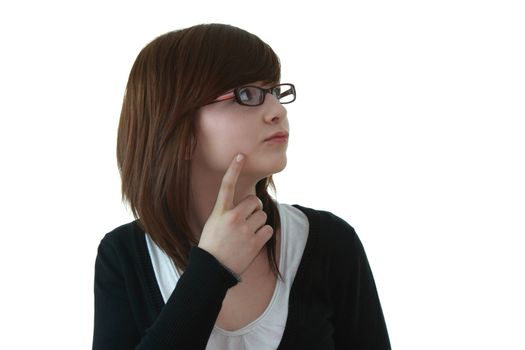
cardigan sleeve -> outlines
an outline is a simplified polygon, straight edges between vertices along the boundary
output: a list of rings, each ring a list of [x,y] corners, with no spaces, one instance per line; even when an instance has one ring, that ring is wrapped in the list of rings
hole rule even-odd
[[[341,219],[337,218],[335,230],[341,232],[341,241],[336,247],[335,255],[338,261],[334,263],[335,286],[334,291],[335,298],[334,317],[334,337],[336,349],[390,350],[391,348],[388,334],[374,278],[362,243],[352,227]]]
[[[142,335],[135,322],[128,287],[127,278],[131,278],[122,267],[123,261],[117,249],[103,240],[99,247],[95,265],[95,319],[93,343],[93,350],[124,350],[135,349],[139,350],[184,349],[205,349],[208,340],[228,289],[238,282],[211,254],[200,248],[194,246],[190,251],[188,267],[181,276],[173,292],[153,324]]]

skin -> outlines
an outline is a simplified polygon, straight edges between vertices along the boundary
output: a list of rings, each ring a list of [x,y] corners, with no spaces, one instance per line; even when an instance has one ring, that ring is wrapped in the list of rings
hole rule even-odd
[[[276,132],[289,130],[286,110],[273,95],[267,94],[263,104],[255,107],[243,106],[237,103],[232,99],[204,106],[199,111],[196,117],[196,129],[197,145],[191,159],[191,170],[190,187],[191,195],[190,206],[191,210],[190,225],[193,232],[201,233],[199,246],[207,250],[233,271],[239,274],[244,272],[273,232],[269,226],[264,226],[266,215],[262,210],[262,205],[256,196],[255,186],[258,181],[283,170],[287,164],[286,152],[288,143],[272,143],[263,141]],[[247,243],[259,229],[263,233],[256,243]],[[235,162],[234,157],[240,153],[245,157],[241,162]],[[253,85],[269,87],[256,81]]]

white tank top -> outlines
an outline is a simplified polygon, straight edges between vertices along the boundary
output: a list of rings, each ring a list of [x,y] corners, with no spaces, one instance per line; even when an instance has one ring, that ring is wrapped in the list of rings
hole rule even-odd
[[[251,323],[235,331],[227,331],[215,325],[210,336],[206,350],[238,350],[242,349],[275,350],[278,346],[283,335],[288,313],[288,302],[291,287],[304,251],[308,235],[309,227],[308,219],[302,211],[290,205],[277,203],[281,222],[281,244],[279,268],[284,280],[277,279],[276,286],[271,301],[263,313]],[[168,300],[178,281],[180,273],[171,259],[152,240],[146,233],[146,240],[154,271],[164,302]]]

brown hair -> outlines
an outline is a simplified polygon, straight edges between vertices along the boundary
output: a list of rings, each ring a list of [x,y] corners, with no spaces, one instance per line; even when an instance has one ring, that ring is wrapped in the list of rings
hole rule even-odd
[[[122,182],[122,199],[128,202],[139,225],[174,261],[179,268],[186,269],[190,247],[199,243],[189,227],[190,169],[189,160],[196,144],[194,117],[199,108],[226,91],[251,82],[277,83],[280,79],[280,62],[273,50],[258,37],[237,27],[221,24],[204,24],[170,32],[156,38],[141,50],[132,67],[127,84],[118,128],[117,149],[117,160]],[[267,223],[277,232],[280,228],[279,210],[267,191],[270,185],[275,192],[274,179],[270,176],[256,183],[256,193],[263,203],[263,209],[268,215]],[[276,245],[275,234],[266,244],[271,270],[280,277],[275,254]]]

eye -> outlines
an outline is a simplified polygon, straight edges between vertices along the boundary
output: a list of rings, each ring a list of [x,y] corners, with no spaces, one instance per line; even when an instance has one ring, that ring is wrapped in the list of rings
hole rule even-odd
[[[248,103],[254,99],[254,92],[250,87],[246,87],[239,90],[239,97],[243,103]]]

